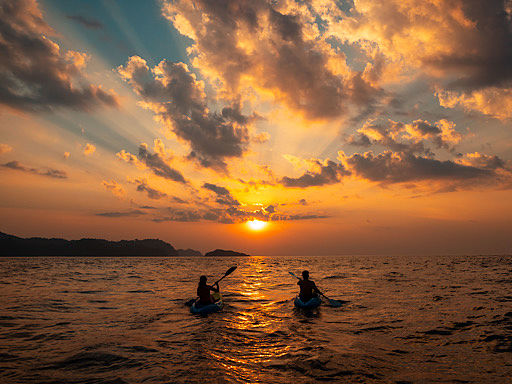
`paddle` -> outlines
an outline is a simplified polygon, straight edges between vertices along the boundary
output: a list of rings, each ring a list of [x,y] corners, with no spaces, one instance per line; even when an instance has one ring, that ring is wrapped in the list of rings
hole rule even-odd
[[[220,279],[216,281],[213,285],[215,285],[236,270],[237,266],[231,266]],[[187,306],[192,306],[196,299],[191,299],[184,304]]]
[[[331,299],[324,294],[322,292],[318,291],[324,298],[328,300],[329,304],[333,307],[339,307],[343,304],[342,302],[337,300]],[[290,271],[289,270],[290,275],[291,275],[299,280],[302,280],[292,272]]]
[[[214,283],[214,285],[218,283],[226,277],[230,275],[232,272],[236,270],[237,266],[233,266],[231,267],[230,267],[220,279]]]

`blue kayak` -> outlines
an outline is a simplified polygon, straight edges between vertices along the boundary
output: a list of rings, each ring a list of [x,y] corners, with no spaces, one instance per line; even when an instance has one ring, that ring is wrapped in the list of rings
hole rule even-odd
[[[190,312],[194,314],[199,314],[204,315],[220,311],[223,307],[223,303],[222,296],[220,293],[216,292],[211,295],[214,297],[215,301],[214,303],[205,305],[199,303],[198,301],[194,302],[190,308]]]
[[[295,307],[303,309],[314,309],[320,306],[320,305],[322,301],[320,297],[316,296],[305,302],[298,296],[294,299],[294,303]]]

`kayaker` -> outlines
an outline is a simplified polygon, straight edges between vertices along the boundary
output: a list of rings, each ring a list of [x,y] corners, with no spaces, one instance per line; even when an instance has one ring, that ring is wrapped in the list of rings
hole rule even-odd
[[[206,305],[211,304],[215,301],[210,293],[210,291],[217,292],[219,292],[219,286],[217,281],[214,286],[206,285],[207,279],[208,278],[204,275],[200,277],[199,283],[197,289],[197,294],[199,298],[199,303],[202,304]]]
[[[302,273],[303,279],[298,281],[297,283],[300,287],[300,291],[299,296],[302,301],[306,302],[318,294],[321,294],[320,290],[317,287],[313,280],[309,280],[309,271],[305,270]]]

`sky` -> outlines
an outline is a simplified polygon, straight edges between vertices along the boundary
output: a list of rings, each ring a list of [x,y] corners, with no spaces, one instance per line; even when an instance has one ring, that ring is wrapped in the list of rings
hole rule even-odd
[[[308,0],[146,0],[5,0],[0,3],[0,231],[24,237],[35,236],[76,238],[89,237],[113,239],[160,238],[179,248],[193,248],[204,252],[215,248],[234,249],[258,255],[402,254],[406,255],[511,253],[512,245],[512,1],[448,0]]]

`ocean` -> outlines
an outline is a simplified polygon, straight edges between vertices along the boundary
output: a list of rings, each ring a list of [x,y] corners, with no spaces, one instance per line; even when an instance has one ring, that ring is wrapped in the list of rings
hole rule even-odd
[[[512,256],[444,256],[428,257],[368,256],[297,257],[285,256],[256,256],[252,257],[178,257],[76,258],[56,257],[0,258],[0,383],[295,383],[510,383],[512,375]],[[211,284],[234,264],[237,270],[220,283],[225,303],[223,311],[203,317],[191,314],[185,303],[194,297],[199,276],[205,274]],[[293,301],[298,289],[296,281],[287,271],[298,273],[308,268],[312,279],[330,298],[348,301],[339,308],[322,305],[317,311],[307,312],[294,309]]]

